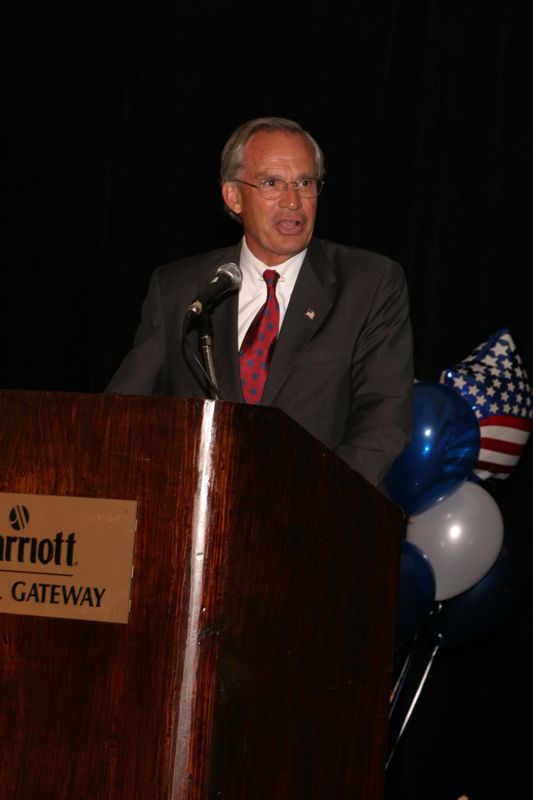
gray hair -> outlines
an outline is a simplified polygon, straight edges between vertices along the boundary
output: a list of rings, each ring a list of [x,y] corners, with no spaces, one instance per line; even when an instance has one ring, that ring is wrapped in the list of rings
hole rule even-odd
[[[232,180],[237,177],[244,165],[244,150],[251,137],[256,133],[263,131],[273,132],[280,131],[302,135],[307,139],[313,148],[315,159],[316,177],[322,179],[325,173],[324,157],[320,148],[314,138],[295,121],[279,117],[260,117],[245,123],[236,129],[230,136],[221,153],[221,169],[220,174],[221,184]]]

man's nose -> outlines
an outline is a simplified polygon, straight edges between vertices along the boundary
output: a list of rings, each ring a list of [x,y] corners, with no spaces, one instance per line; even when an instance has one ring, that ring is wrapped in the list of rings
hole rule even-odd
[[[299,192],[296,187],[295,183],[289,183],[286,190],[281,195],[279,203],[281,207],[295,208],[299,208],[301,205],[301,198]]]

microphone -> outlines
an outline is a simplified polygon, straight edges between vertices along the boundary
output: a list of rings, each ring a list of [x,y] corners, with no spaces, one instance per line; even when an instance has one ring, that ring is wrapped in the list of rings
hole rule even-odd
[[[215,302],[219,300],[226,293],[240,288],[242,281],[242,273],[240,267],[236,264],[232,262],[223,265],[219,267],[213,280],[200,292],[198,296],[188,308],[188,315],[193,316],[197,316],[209,310]]]

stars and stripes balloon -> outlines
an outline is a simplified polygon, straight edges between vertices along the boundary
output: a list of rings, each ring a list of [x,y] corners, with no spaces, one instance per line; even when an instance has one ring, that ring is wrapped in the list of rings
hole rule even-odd
[[[481,432],[480,454],[474,471],[479,480],[507,478],[517,463],[533,427],[533,408],[532,395],[527,375],[508,328],[502,328],[475,349],[471,354],[455,367],[442,371],[440,382],[450,386],[463,396],[475,413]]]

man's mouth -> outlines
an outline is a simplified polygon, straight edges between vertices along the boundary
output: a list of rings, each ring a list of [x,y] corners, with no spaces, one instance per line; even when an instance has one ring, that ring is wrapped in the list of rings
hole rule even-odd
[[[275,227],[282,233],[291,234],[300,232],[302,225],[302,221],[298,219],[290,218],[284,218],[279,220],[275,223]]]

